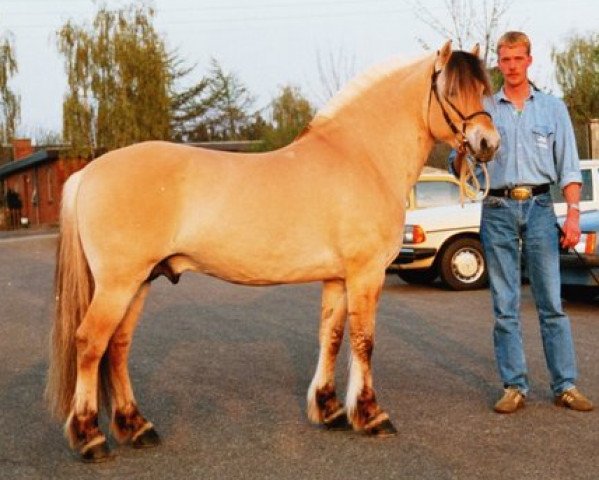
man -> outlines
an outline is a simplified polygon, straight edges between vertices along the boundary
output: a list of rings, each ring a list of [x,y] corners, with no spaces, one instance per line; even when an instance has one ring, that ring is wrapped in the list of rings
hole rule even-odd
[[[507,32],[498,40],[498,66],[504,81],[503,87],[486,105],[501,136],[501,147],[493,161],[489,163],[490,193],[483,203],[481,223],[481,236],[488,267],[495,319],[494,332],[494,347],[499,372],[504,385],[504,395],[493,407],[497,413],[513,413],[524,406],[529,384],[522,339],[520,318],[521,246],[540,322],[542,340],[556,405],[580,411],[591,411],[594,405],[574,386],[577,376],[576,360],[569,319],[562,310],[560,294],[558,231],[548,185],[555,183],[562,188],[568,207],[561,240],[562,247],[573,247],[580,239],[579,214],[581,177],[573,129],[565,105],[561,100],[537,90],[528,80],[528,69],[532,62],[529,38],[523,32]],[[459,160],[454,167],[459,171]]]

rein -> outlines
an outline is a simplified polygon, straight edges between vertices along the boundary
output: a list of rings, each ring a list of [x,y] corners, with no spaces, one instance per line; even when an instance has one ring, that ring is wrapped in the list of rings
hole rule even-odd
[[[461,160],[459,175],[460,191],[460,201],[462,208],[464,205],[464,199],[466,196],[469,200],[473,201],[478,199],[478,193],[472,193],[482,190],[481,184],[474,170],[474,162],[470,161],[469,156],[465,150],[460,150],[457,154],[456,160]],[[487,197],[490,187],[489,174],[485,163],[480,163],[484,178],[484,182],[485,186],[482,198]],[[466,186],[470,181],[472,179],[471,189],[466,188]]]
[[[475,173],[473,164],[469,159],[470,154],[474,154],[473,148],[466,137],[466,129],[468,122],[477,116],[484,115],[492,119],[491,115],[487,112],[483,110],[475,112],[467,116],[463,114],[447,96],[443,94],[443,99],[459,117],[462,122],[462,127],[460,131],[451,118],[439,94],[437,80],[442,70],[434,70],[431,79],[431,88],[429,93],[428,110],[428,117],[430,117],[431,98],[433,94],[438,103],[447,124],[458,141],[457,155],[456,159],[461,159],[461,165],[459,174],[460,188],[460,201],[463,208],[465,196],[474,201],[478,196],[466,188],[466,184],[472,179],[472,186],[475,192],[481,191],[481,185]],[[485,163],[480,163],[481,168],[485,179],[485,189],[483,194],[483,198],[487,197],[490,186],[488,172]]]

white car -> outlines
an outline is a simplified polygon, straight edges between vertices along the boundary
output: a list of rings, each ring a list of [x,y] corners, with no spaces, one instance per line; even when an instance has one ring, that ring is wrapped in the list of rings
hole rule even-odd
[[[479,234],[481,207],[481,201],[465,200],[464,205],[460,205],[460,188],[457,179],[446,171],[429,167],[425,167],[409,198],[406,216],[403,247],[391,267],[404,280],[410,283],[428,283],[439,277],[445,285],[454,290],[466,290],[484,287],[488,281],[487,271]],[[580,206],[582,211],[599,209],[599,160],[582,160],[581,165],[583,180],[583,186]],[[566,212],[566,206],[558,188],[552,188],[556,214],[562,217]]]

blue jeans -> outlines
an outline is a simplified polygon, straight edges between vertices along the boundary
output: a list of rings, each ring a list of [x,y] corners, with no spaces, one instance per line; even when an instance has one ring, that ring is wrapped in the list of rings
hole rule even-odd
[[[494,343],[497,365],[504,387],[516,387],[524,394],[528,393],[529,385],[526,362],[523,346],[520,314],[521,264],[520,244],[540,322],[540,327],[546,362],[551,378],[551,390],[557,395],[574,386],[577,374],[576,360],[569,318],[563,312],[560,294],[559,249],[555,215],[550,194],[546,193],[523,201],[497,197],[487,197],[483,203],[481,226],[481,236],[488,268],[495,320],[494,331]]]

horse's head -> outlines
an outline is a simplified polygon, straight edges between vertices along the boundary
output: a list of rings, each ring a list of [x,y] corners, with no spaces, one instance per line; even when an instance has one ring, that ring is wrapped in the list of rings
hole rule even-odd
[[[484,110],[483,97],[491,95],[492,91],[488,76],[479,57],[479,48],[477,44],[472,52],[452,51],[449,40],[437,54],[432,75],[428,107],[428,114],[430,130],[436,138],[450,144],[454,149],[467,150],[478,160],[484,162],[491,160],[500,143],[500,138],[489,114]]]

